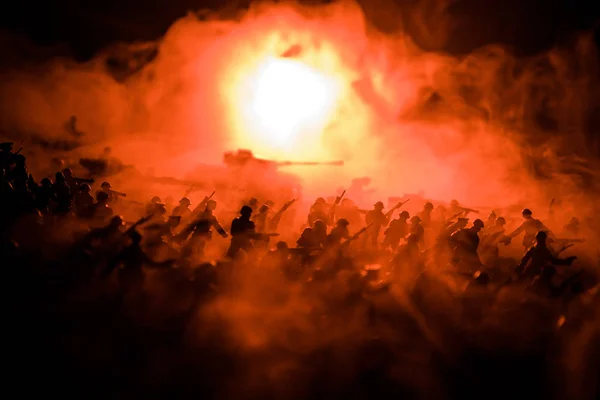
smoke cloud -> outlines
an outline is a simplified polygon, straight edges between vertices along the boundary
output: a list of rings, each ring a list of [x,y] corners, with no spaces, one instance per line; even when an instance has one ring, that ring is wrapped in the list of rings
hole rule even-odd
[[[596,191],[596,164],[600,149],[598,140],[589,135],[598,101],[598,57],[590,36],[580,35],[569,48],[560,48],[523,60],[498,46],[487,46],[461,58],[422,50],[403,30],[382,34],[392,19],[379,17],[375,6],[363,9],[357,4],[343,2],[318,6],[262,3],[236,13],[192,13],[174,22],[165,35],[155,43],[120,44],[104,51],[88,63],[77,63],[64,57],[4,71],[0,96],[3,124],[7,136],[45,144],[42,154],[75,161],[79,156],[98,157],[109,146],[112,156],[143,171],[183,177],[203,170],[197,164],[221,164],[222,152],[243,146],[266,158],[301,160],[344,159],[344,168],[289,168],[304,179],[305,190],[310,194],[347,185],[352,178],[370,176],[378,198],[422,191],[430,199],[455,199],[498,207],[516,204],[545,204],[558,192],[580,205]],[[242,117],[248,81],[268,58],[287,55],[335,81],[339,88],[335,106],[318,132],[300,133],[295,146],[284,150],[252,135],[258,129]],[[444,2],[424,2],[407,11],[417,40],[425,48],[441,47],[454,23]],[[78,138],[68,135],[63,124],[74,114],[84,135]],[[377,31],[366,16],[380,19]]]

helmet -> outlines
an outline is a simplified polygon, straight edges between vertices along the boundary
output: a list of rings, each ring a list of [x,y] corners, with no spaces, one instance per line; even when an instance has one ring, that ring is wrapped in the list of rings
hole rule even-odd
[[[327,227],[324,221],[320,220],[316,220],[318,221],[315,221],[313,227],[318,230],[326,230],[327,228]]]
[[[105,188],[110,189],[112,188],[111,184],[108,182],[104,182],[101,184],[101,188]]]
[[[283,241],[279,241],[278,243],[277,241],[276,248],[278,250],[287,250],[288,248],[288,247],[287,243]]]
[[[315,204],[326,204],[326,200],[322,197],[320,197],[315,200]]]
[[[85,183],[80,185],[79,189],[81,192],[88,193],[91,191],[91,188],[89,184],[88,184]]]
[[[156,204],[156,211],[159,215],[163,215],[167,213],[167,209],[165,205],[163,204]]]
[[[459,203],[456,199],[452,199],[454,200],[451,200],[450,204],[453,206],[458,206],[459,204]]]
[[[72,175],[72,170],[69,168],[65,168],[63,171],[64,176],[67,177],[71,177]]]
[[[189,206],[191,203],[190,199],[186,197],[183,197],[179,202],[180,205],[185,206]]]
[[[246,215],[248,216],[252,214],[252,208],[249,206],[243,206],[240,211],[240,213],[242,216]]]
[[[490,280],[489,274],[483,271],[476,271],[473,275],[473,280],[477,283],[484,285],[488,284]]]
[[[434,208],[433,204],[430,202],[426,202],[424,206],[424,209],[427,210],[433,210]]]
[[[377,209],[383,209],[384,207],[384,206],[383,202],[379,201],[373,205]]]
[[[420,223],[422,222],[420,217],[415,215],[416,216],[414,216],[410,219],[411,223]]]
[[[410,216],[409,212],[407,211],[402,211],[400,214],[400,218],[404,219],[408,219]]]
[[[500,217],[496,219],[496,224],[500,226],[504,226],[506,223],[506,221],[504,217]]]
[[[496,219],[497,216],[495,212],[493,211],[492,210],[488,218],[489,219]]]
[[[546,232],[544,231],[539,231],[536,235],[536,241],[544,241],[546,240],[548,236]]]
[[[65,181],[65,177],[63,173],[62,172],[58,172],[55,174],[55,178],[56,182],[57,182],[61,183]]]
[[[532,211],[531,210],[526,208],[522,210],[522,215],[525,216],[530,216],[532,215]]]
[[[348,220],[343,218],[337,221],[337,226],[346,227],[350,224]]]
[[[160,197],[156,196],[155,196],[151,199],[151,203],[154,204],[162,204],[162,201]]]
[[[48,178],[43,178],[41,181],[41,185],[44,186],[51,186],[52,183],[50,179]]]
[[[118,215],[115,216],[110,219],[110,225],[115,227],[124,225],[124,222],[122,217]]]
[[[475,219],[473,223],[473,227],[480,229],[483,229],[484,225],[483,221],[480,219]]]
[[[265,204],[266,205],[263,205],[259,208],[259,212],[262,213],[264,213],[270,210],[270,207]]]

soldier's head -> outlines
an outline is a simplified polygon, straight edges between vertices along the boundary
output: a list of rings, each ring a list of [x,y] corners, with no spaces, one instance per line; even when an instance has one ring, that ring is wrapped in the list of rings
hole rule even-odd
[[[424,210],[427,211],[432,211],[434,208],[433,204],[430,202],[426,202],[424,206]]]
[[[313,206],[313,209],[314,211],[323,212],[326,208],[327,203],[326,202],[324,198],[320,197],[315,202]]]
[[[129,235],[131,239],[134,244],[138,244],[141,242],[142,238],[141,234],[139,233],[135,230],[134,230],[130,232]]]
[[[495,221],[497,217],[496,213],[493,211],[489,214],[488,219],[488,221]]]
[[[547,241],[548,237],[547,233],[544,231],[539,231],[536,235],[535,240],[536,238],[536,242],[540,245],[545,245]]]
[[[348,220],[343,218],[341,219],[339,219],[336,224],[337,226],[343,228],[347,228],[350,224]]]
[[[410,215],[408,211],[402,211],[399,216],[401,220],[407,221],[410,217]]]
[[[241,216],[245,218],[250,218],[250,217],[252,214],[252,208],[249,206],[243,206],[240,211]]]
[[[50,179],[48,178],[43,178],[41,181],[41,185],[46,188],[51,187],[52,183]]]
[[[72,177],[72,170],[69,168],[65,168],[63,171],[64,176],[68,179]]]
[[[327,229],[327,227],[324,221],[320,220],[318,220],[314,222],[313,229],[316,231],[326,231]]]
[[[258,199],[254,198],[251,198],[248,203],[249,206],[254,209],[258,204]]]
[[[124,225],[124,221],[123,218],[119,215],[112,217],[109,223],[110,227],[115,228],[120,227]]]
[[[276,250],[280,252],[283,252],[288,251],[288,247],[287,243],[283,241],[280,241],[276,243]]]
[[[91,186],[88,184],[85,183],[80,185],[79,190],[83,193],[90,193],[91,191]]]
[[[384,205],[383,202],[379,201],[374,204],[374,209],[377,210],[382,210],[384,209]]]
[[[101,191],[97,193],[96,198],[96,199],[98,203],[104,203],[108,201],[109,199],[109,195],[105,192]]]
[[[162,199],[160,197],[156,196],[154,196],[151,200],[151,204],[163,204]]]
[[[422,222],[420,218],[421,217],[419,217],[415,215],[416,216],[413,216],[410,220],[410,221],[413,225],[417,225],[421,223]]]
[[[486,285],[489,283],[490,279],[489,275],[487,272],[481,271],[476,271],[473,275],[473,281],[478,284],[482,285]]]
[[[212,200],[210,200],[207,202],[206,209],[210,211],[214,211],[217,207],[217,205],[216,201]]]
[[[0,144],[0,150],[6,152],[12,152],[14,143],[12,142],[3,142],[1,143]]]
[[[57,172],[55,175],[55,182],[61,184],[65,182],[65,177],[62,172]]]
[[[459,229],[461,229],[465,227],[469,222],[469,218],[458,218],[456,221],[456,227]]]
[[[183,197],[179,202],[180,205],[184,207],[189,207],[191,204],[191,202],[189,198],[187,197]]]
[[[455,207],[459,206],[459,202],[455,199],[451,200],[450,205],[454,207]]]
[[[156,213],[159,215],[164,215],[168,212],[167,211],[166,205],[160,203],[156,203],[158,204],[155,204]]]
[[[101,189],[104,191],[109,191],[112,187],[112,186],[108,181],[107,183],[106,181],[101,184]]]
[[[500,217],[495,220],[496,226],[502,227],[506,225],[506,221],[504,217]]]
[[[478,219],[474,220],[472,229],[474,232],[478,232],[482,230],[484,228],[484,224],[482,220],[481,219]]]
[[[522,214],[523,218],[528,219],[532,218],[532,212],[531,210],[526,208],[522,210]]]
[[[270,210],[269,205],[268,207],[265,203],[265,205],[262,205],[259,209],[259,213],[263,214],[268,212]]]
[[[575,226],[579,225],[579,221],[578,218],[574,217],[572,217],[569,221],[569,225],[574,226]]]

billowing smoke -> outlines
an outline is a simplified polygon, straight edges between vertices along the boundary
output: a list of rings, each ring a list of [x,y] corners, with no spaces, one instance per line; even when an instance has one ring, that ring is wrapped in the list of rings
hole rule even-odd
[[[183,177],[201,163],[219,164],[224,150],[242,147],[268,158],[300,160],[344,159],[345,168],[291,169],[305,178],[305,186],[313,192],[347,185],[353,177],[370,176],[379,197],[423,191],[428,198],[453,199],[502,207],[519,202],[546,202],[552,191],[572,193],[577,188],[589,188],[595,180],[594,165],[599,143],[589,141],[590,118],[598,101],[597,55],[589,37],[580,37],[570,49],[557,49],[530,59],[518,59],[504,49],[492,45],[460,58],[423,51],[405,33],[382,34],[371,27],[359,5],[344,3],[316,7],[264,4],[256,6],[234,18],[191,14],[173,23],[166,35],[155,44],[124,44],[107,50],[88,63],[78,64],[63,57],[40,66],[4,72],[1,94],[5,130],[22,136],[76,142],[62,157],[99,156],[109,146],[111,155],[142,170]],[[320,120],[284,134],[294,137],[282,138],[281,123],[265,133],[264,125],[247,116],[247,109],[256,110],[256,84],[268,60],[285,58],[310,68],[330,83],[321,94],[317,86],[311,99],[310,94],[277,92],[266,106],[284,102],[287,121],[313,103],[328,105]],[[449,18],[438,5],[413,11],[412,24],[423,25],[421,41],[441,44]],[[79,138],[65,136],[64,124],[72,114],[78,116],[78,128],[86,134]],[[292,74],[279,77],[284,82],[303,78]],[[436,31],[425,30],[433,17]],[[322,96],[331,96],[330,103],[322,103]]]
[[[376,4],[366,9],[348,2],[316,6],[261,4],[235,14],[193,13],[179,20],[155,43],[125,43],[106,49],[89,62],[81,64],[64,57],[3,70],[0,91],[2,136],[21,145],[33,173],[38,179],[61,166],[75,165],[81,157],[110,159],[135,168],[110,177],[117,188],[145,200],[154,195],[177,195],[159,186],[147,187],[139,174],[209,181],[207,195],[214,180],[207,165],[221,165],[223,151],[246,147],[261,157],[279,160],[308,161],[344,160],[344,167],[295,167],[288,170],[302,177],[307,195],[334,195],[337,188],[347,188],[353,178],[369,176],[376,191],[361,201],[361,207],[385,197],[420,192],[427,198],[446,201],[455,198],[470,206],[507,207],[524,204],[544,214],[552,197],[562,199],[561,216],[593,216],[598,187],[600,143],[591,133],[596,129],[600,91],[598,55],[590,37],[582,35],[567,46],[528,58],[519,58],[500,46],[489,46],[460,57],[423,50],[442,46],[452,23],[442,2],[430,1],[410,11],[406,21],[420,37],[411,39],[402,29],[383,33],[397,21],[393,8],[378,14]],[[312,320],[345,295],[345,287],[314,288],[328,295],[329,304],[307,304],[310,293],[298,293],[259,270],[238,273],[239,293],[221,296],[202,311],[202,326],[187,330],[193,344],[218,338],[247,356],[233,375],[247,378],[231,390],[274,390],[282,394],[303,380],[326,379],[301,376],[289,383],[281,378],[310,373],[303,365],[336,365],[328,385],[340,385],[370,365],[385,362],[390,353],[410,359],[411,371],[393,369],[393,373],[423,393],[432,394],[445,373],[429,370],[430,354],[453,360],[453,343],[442,343],[428,324],[414,314],[404,338],[382,328],[373,346],[360,355],[353,345],[361,340],[374,307],[362,303],[339,312],[331,321]],[[161,297],[163,280],[149,278],[156,303],[144,311],[151,317],[188,302],[193,292]],[[452,328],[460,325],[450,294],[434,289],[423,299],[442,307],[439,317]],[[490,329],[495,331],[515,321],[502,320]],[[75,128],[67,123],[72,115],[78,116]],[[319,332],[319,326],[344,328]],[[381,30],[375,29],[370,19],[378,19]],[[411,341],[425,331],[421,344]],[[402,307],[411,314],[413,305],[408,302]],[[329,356],[316,360],[319,349]],[[206,346],[201,356],[216,350]],[[351,364],[358,359],[366,365]]]

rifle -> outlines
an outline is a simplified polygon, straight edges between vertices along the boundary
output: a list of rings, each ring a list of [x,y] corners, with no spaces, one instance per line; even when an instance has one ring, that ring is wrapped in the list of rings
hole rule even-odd
[[[72,178],[77,184],[86,183],[93,183],[96,181],[92,178],[84,178],[72,177]]]
[[[479,210],[468,208],[460,206],[458,208],[462,210],[462,213],[469,214],[467,213],[472,213],[479,214]]]
[[[410,197],[409,199],[403,202],[402,201],[398,202],[395,206],[386,213],[385,216],[387,218],[391,217],[391,216],[395,210],[402,208],[401,207],[410,201]]]
[[[346,193],[346,190],[344,190],[341,195],[336,197],[336,199],[332,206],[332,210],[338,205],[339,205],[341,201],[344,197]]]
[[[187,192],[185,192],[183,197],[188,197],[188,196],[193,190],[195,186],[195,184],[193,184],[185,191]]]
[[[554,239],[553,241],[557,246],[560,245],[562,246],[560,250],[557,251],[557,254],[559,254],[578,243],[583,243],[587,240],[583,239]]]
[[[346,194],[346,190],[344,190],[340,196],[337,196],[335,201],[332,205],[329,212],[329,217],[331,222],[333,222],[334,218],[335,212],[336,207],[338,206],[345,195]]]
[[[141,218],[130,226],[123,234],[125,235],[129,235],[130,234],[139,226],[150,220],[154,215],[155,214],[150,214]]]
[[[216,191],[214,191],[209,195],[211,196],[206,197],[197,205],[193,211],[193,213],[195,213],[199,211],[202,212],[206,206],[209,200],[215,195]]]
[[[298,200],[296,199],[292,199],[292,200],[284,204],[280,210],[276,212],[272,218],[271,219],[270,226],[271,224],[272,229],[276,230],[280,220],[284,212],[288,210],[290,206]]]
[[[282,207],[275,215],[276,216],[281,214],[289,209],[289,207],[297,201],[297,199],[292,199],[292,200],[284,204]]]
[[[108,189],[109,192],[117,196],[121,197],[125,197],[127,196],[126,193],[120,192],[112,189]]]
[[[348,246],[351,242],[355,240],[367,231],[374,223],[371,223],[360,230],[351,237],[344,242],[341,246],[343,247]]]

